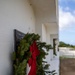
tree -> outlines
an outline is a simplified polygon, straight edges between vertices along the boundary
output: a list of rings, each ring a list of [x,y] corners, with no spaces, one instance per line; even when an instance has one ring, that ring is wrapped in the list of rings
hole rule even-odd
[[[64,42],[60,41],[59,43],[59,47],[68,47],[75,48],[75,46],[70,44],[68,44]]]

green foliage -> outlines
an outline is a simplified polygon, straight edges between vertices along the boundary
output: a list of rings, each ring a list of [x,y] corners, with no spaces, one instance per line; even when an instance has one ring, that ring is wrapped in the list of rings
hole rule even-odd
[[[59,43],[59,47],[66,47],[67,45],[67,44],[61,41]]]
[[[60,59],[67,59],[69,57],[65,56],[60,56]]]
[[[47,64],[47,62],[43,60],[47,57],[45,56],[48,55],[48,51],[52,48],[51,45],[46,45],[46,43],[44,42],[37,42],[38,48],[40,50],[40,54],[37,58],[37,75],[46,75],[47,70],[46,72],[47,69],[48,71],[49,64]]]
[[[59,43],[59,47],[68,47],[75,48],[75,46],[70,44],[65,43],[61,41]]]
[[[56,75],[57,73],[56,74],[55,70],[52,71],[51,70],[49,75]]]
[[[40,55],[36,58],[37,62],[37,75],[46,75],[47,73],[50,74],[50,71],[48,71],[49,63],[48,65],[46,61],[43,60],[47,57],[45,56],[48,55],[48,51],[52,48],[51,45],[47,45],[45,42],[41,42],[39,41],[40,37],[38,34],[34,34],[34,33],[31,34],[27,33],[24,38],[20,41],[20,43],[18,47],[18,50],[15,52],[13,52],[13,62],[14,60],[13,64],[14,70],[14,75],[26,75],[26,71],[27,63],[29,59],[31,56],[30,50],[29,49],[31,44],[35,41],[37,42],[38,49],[40,50]]]

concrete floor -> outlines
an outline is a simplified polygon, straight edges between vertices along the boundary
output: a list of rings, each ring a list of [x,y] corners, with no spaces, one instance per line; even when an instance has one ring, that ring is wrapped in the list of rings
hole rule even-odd
[[[75,75],[75,58],[68,58],[64,59],[61,59],[60,62],[60,75]]]

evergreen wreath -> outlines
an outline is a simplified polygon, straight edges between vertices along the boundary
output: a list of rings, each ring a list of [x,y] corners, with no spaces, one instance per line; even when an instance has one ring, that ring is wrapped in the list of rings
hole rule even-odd
[[[13,65],[14,71],[14,75],[26,75],[26,69],[28,60],[30,59],[32,54],[31,54],[29,49],[31,44],[34,42],[32,41],[36,41],[38,49],[39,49],[40,53],[39,57],[38,55],[36,59],[37,63],[37,74],[35,75],[44,75],[49,74],[50,75],[50,73],[52,72],[48,71],[49,65],[44,59],[46,58],[46,55],[48,55],[48,51],[53,48],[50,46],[52,45],[48,45],[44,42],[40,42],[39,39],[40,41],[40,36],[37,34],[31,33],[27,33],[24,38],[20,41],[20,43],[18,47],[18,50],[15,51],[17,52],[13,52],[13,62],[14,60]]]

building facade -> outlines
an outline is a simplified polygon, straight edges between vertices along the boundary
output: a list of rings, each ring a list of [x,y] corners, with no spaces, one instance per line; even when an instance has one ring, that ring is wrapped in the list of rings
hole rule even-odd
[[[14,50],[14,37],[13,30],[16,29],[25,33],[29,32],[30,33],[38,33],[41,37],[41,41],[48,43],[46,44],[51,44],[55,49],[54,49],[50,50],[48,57],[47,55],[47,60],[50,65],[50,70],[56,70],[57,74],[58,75],[59,75],[59,55],[58,48],[59,32],[59,27],[58,23],[59,19],[58,12],[58,0],[0,0],[0,75],[11,75],[12,67],[10,60],[10,56],[11,54]],[[55,53],[57,54],[55,56],[54,52]],[[55,50],[55,52],[53,51]]]

